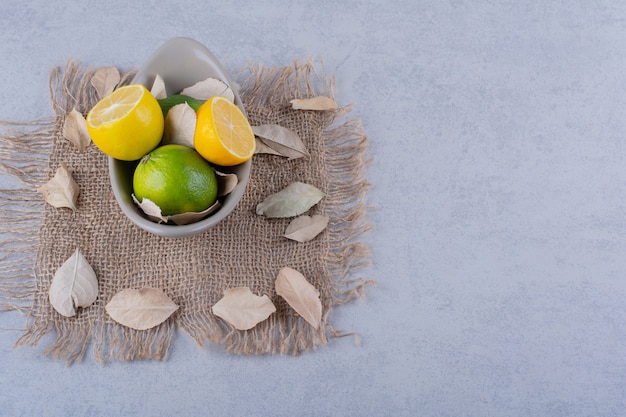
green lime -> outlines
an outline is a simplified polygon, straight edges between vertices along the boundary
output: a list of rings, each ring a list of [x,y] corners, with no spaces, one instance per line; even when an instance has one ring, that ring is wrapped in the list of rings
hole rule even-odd
[[[217,183],[215,173],[211,165],[205,160],[193,149],[180,145],[171,144],[159,147],[142,158],[135,170],[133,178],[133,185],[135,197],[141,202],[145,197],[159,206],[163,215],[168,216],[182,213],[203,211],[209,207],[216,201],[217,193]]]
[[[174,106],[179,104],[186,103],[196,112],[204,102],[204,101],[196,99],[192,97],[186,95],[182,95],[178,94],[167,97],[163,99],[157,99],[163,113],[164,119],[166,116],[168,111]]]

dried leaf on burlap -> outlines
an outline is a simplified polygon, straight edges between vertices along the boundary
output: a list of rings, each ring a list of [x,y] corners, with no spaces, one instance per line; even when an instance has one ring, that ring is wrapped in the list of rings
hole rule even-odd
[[[62,315],[68,317],[75,316],[77,307],[86,307],[90,305],[97,299],[98,293],[98,282],[94,271],[82,254],[78,248],[73,255],[56,271],[48,292],[50,302],[54,309]]]
[[[196,113],[187,103],[182,103],[172,107],[167,113],[164,125],[163,144],[177,144],[189,147],[190,148],[194,148],[194,136],[197,118]]]
[[[61,162],[53,178],[49,180],[46,184],[38,188],[38,191],[42,194],[45,201],[51,205],[58,208],[63,207],[71,208],[74,211],[76,211],[76,205],[79,193],[80,193],[79,187],[73,178],[71,171],[64,162]]]
[[[275,124],[266,124],[264,125],[252,126],[253,132],[257,138],[257,146],[255,154],[266,153],[283,156],[292,159],[311,156],[310,155],[301,139],[295,131]]]
[[[253,154],[267,154],[280,156],[284,156],[279,152],[273,149],[269,146],[265,144],[262,140],[257,137],[256,140],[255,153]]]
[[[114,91],[116,87],[120,82],[121,78],[119,70],[116,67],[111,66],[107,67],[102,67],[96,71],[91,79],[91,84],[96,90],[100,98],[106,97]]]
[[[326,195],[315,186],[301,182],[295,182],[280,191],[265,198],[264,201],[257,205],[256,210],[256,214],[268,217],[293,217],[304,213],[320,201]]]
[[[322,316],[322,306],[319,291],[307,281],[305,277],[298,271],[289,267],[284,267],[279,272],[275,282],[276,293],[285,299],[290,306],[303,318],[316,329],[319,328]]]
[[[239,180],[236,174],[232,173],[225,173],[215,170],[218,188],[217,196],[222,197],[227,195],[231,193],[238,184]]]
[[[187,212],[168,216],[164,216],[160,207],[151,200],[147,198],[143,198],[141,202],[135,197],[134,192],[131,196],[135,204],[153,221],[160,223],[167,223],[169,220],[178,225],[183,225],[196,222],[206,217],[215,212],[221,207],[221,203],[217,201],[212,205],[206,209],[200,212]]]
[[[62,133],[64,137],[76,146],[80,153],[84,153],[86,147],[90,144],[91,140],[89,133],[88,133],[86,121],[83,115],[74,108],[73,108],[71,112],[67,114],[64,121]]]
[[[312,98],[306,99],[294,99],[290,101],[293,109],[300,110],[316,110],[320,111],[337,109],[337,103],[332,99],[328,97],[322,96],[317,96]]]
[[[329,216],[323,215],[315,215],[311,216],[303,215],[292,220],[285,231],[284,237],[303,243],[312,240],[323,231],[327,227],[329,220]]]
[[[224,296],[216,304],[212,306],[212,313],[229,323],[239,330],[247,330],[253,328],[259,323],[267,319],[276,309],[274,305],[267,295],[260,296],[253,294],[249,287],[239,287],[224,290]]]
[[[227,84],[220,80],[215,78],[208,78],[184,89],[179,93],[182,95],[186,95],[201,100],[207,100],[214,96],[221,96],[227,98],[229,101],[234,102],[234,94],[231,88]]]
[[[167,97],[166,89],[165,84],[163,78],[159,75],[157,74],[154,79],[153,84],[150,91],[153,96],[157,99],[162,99]]]
[[[180,307],[172,301],[164,292],[155,288],[145,287],[140,289],[125,289],[119,292],[109,301],[105,307],[106,311],[113,320],[125,326],[138,330],[146,330],[157,326],[165,321]]]

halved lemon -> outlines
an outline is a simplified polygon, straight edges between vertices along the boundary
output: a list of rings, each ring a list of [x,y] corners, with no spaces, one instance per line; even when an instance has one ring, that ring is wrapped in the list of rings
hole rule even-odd
[[[240,164],[252,158],[256,148],[255,136],[247,118],[237,106],[227,99],[221,96],[213,96],[196,111],[197,119],[194,137],[194,147],[201,156],[211,163],[224,166],[231,166]]]
[[[162,112],[158,102],[154,97],[142,84],[132,84],[120,88],[102,99],[91,109],[86,118],[88,132],[96,146],[107,155],[120,160],[130,161],[139,159],[158,146],[163,134],[164,120]]]

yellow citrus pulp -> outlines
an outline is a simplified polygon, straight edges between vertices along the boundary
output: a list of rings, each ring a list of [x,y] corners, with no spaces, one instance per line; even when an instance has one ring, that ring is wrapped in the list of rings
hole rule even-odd
[[[156,99],[143,85],[133,84],[119,88],[109,95],[101,99],[89,112],[86,119],[88,131],[95,145],[104,153],[116,159],[130,161],[139,159],[158,146],[163,134],[164,122],[162,111]]]
[[[219,96],[214,96],[205,102],[197,111],[197,119],[194,137],[194,148],[203,158],[212,163],[223,166],[231,166],[240,164],[252,158],[256,148],[255,136],[247,119],[240,109],[226,98]]]

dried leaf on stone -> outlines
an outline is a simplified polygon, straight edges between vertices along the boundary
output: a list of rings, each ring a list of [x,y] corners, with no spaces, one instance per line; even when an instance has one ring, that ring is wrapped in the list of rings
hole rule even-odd
[[[327,227],[329,221],[329,217],[325,215],[315,215],[311,216],[305,215],[294,218],[286,229],[284,236],[285,237],[302,243],[307,242],[313,239]]]
[[[91,79],[91,84],[96,90],[100,98],[102,98],[112,93],[115,89],[115,88],[119,83],[121,78],[119,71],[116,67],[111,66],[98,69],[94,74]]]
[[[256,206],[256,213],[268,217],[294,217],[304,213],[320,201],[326,195],[316,187],[302,182],[294,182],[282,190],[269,196],[261,203]]]
[[[83,115],[74,108],[73,108],[71,112],[66,115],[63,126],[62,132],[63,136],[76,146],[80,153],[83,153],[91,141],[91,139],[87,129],[86,121]]]
[[[164,81],[161,76],[157,74],[154,79],[153,84],[150,91],[153,96],[157,99],[163,99],[167,97],[166,89]]]
[[[56,271],[49,290],[49,299],[53,308],[62,315],[68,317],[75,316],[77,307],[86,307],[92,304],[96,300],[98,293],[98,283],[95,272],[77,248],[73,255],[65,261],[61,267]]]
[[[51,179],[44,185],[38,188],[38,191],[42,194],[45,201],[51,205],[58,208],[62,207],[66,207],[70,208],[74,211],[76,211],[76,204],[80,190],[78,185],[74,180],[72,176],[71,170],[69,170],[65,163],[62,162],[56,171],[54,177]]]
[[[131,196],[136,205],[153,221],[160,223],[167,223],[169,220],[178,225],[183,225],[193,223],[198,221],[217,211],[221,207],[221,203],[217,201],[208,208],[200,212],[189,212],[177,214],[176,215],[164,216],[159,206],[148,198],[143,198],[141,202],[140,202],[133,193]]]
[[[197,118],[196,113],[187,103],[182,103],[172,107],[167,113],[164,125],[163,144],[177,144],[186,146],[192,148],[194,147],[194,136]]]
[[[306,99],[294,99],[290,101],[293,109],[302,110],[316,110],[320,111],[327,110],[332,110],[337,109],[337,103],[332,99],[328,97],[322,96],[317,96],[312,98]]]
[[[232,89],[227,84],[220,80],[215,78],[208,78],[198,82],[193,85],[182,90],[180,94],[189,96],[201,100],[207,100],[214,96],[222,96],[234,103],[234,94]]]
[[[236,174],[232,173],[223,173],[219,171],[215,170],[218,188],[217,196],[222,197],[227,195],[231,193],[238,184],[238,178]]]
[[[284,156],[290,159],[295,159],[310,155],[298,134],[292,130],[276,124],[265,124],[267,125],[252,126],[253,132],[257,138],[257,144],[261,143],[263,146],[257,146],[256,153],[267,153]]]
[[[139,289],[125,289],[117,293],[108,303],[104,308],[111,318],[120,324],[138,330],[146,330],[154,327],[162,323],[166,320],[178,309],[178,305],[173,302],[164,292],[158,289],[147,287]]]
[[[284,298],[291,307],[302,317],[316,329],[320,326],[322,315],[322,306],[319,291],[311,284],[306,279],[299,271],[289,267],[284,267],[279,272],[275,282],[275,287],[277,294]]]
[[[269,317],[276,309],[274,305],[267,295],[259,296],[252,293],[249,287],[239,287],[235,288],[224,290],[224,297],[217,302],[212,308],[213,314],[225,320],[239,330],[247,330],[252,328]]]

